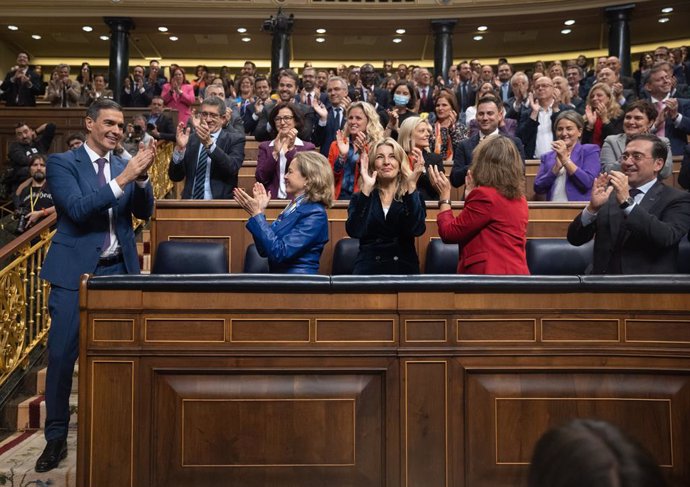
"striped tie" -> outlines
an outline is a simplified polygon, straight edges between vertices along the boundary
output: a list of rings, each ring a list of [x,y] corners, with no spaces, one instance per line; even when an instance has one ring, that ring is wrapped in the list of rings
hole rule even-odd
[[[205,183],[208,160],[209,155],[205,147],[201,145],[200,153],[195,173],[192,195],[192,199],[204,199],[205,193]]]

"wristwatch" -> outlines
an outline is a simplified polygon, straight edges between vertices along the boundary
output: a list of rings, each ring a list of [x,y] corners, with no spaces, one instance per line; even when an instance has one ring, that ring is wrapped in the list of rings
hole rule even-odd
[[[634,204],[635,202],[634,198],[631,196],[629,196],[624,202],[619,205],[620,209],[625,209]]]

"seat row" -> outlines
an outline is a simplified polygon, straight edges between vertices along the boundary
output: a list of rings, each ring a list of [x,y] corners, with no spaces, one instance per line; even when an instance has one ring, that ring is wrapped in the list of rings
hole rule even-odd
[[[173,241],[160,242],[152,270],[152,274],[221,274],[228,273],[228,256],[226,247],[222,244],[210,242]],[[545,238],[528,240],[526,250],[528,267],[532,275],[580,275],[585,274],[592,261],[592,242],[579,247],[574,246],[564,239]],[[458,245],[443,243],[440,239],[436,238],[431,240],[426,253],[426,274],[456,274],[459,256]],[[331,275],[351,275],[359,249],[359,239],[345,238],[336,242],[332,262]],[[246,250],[243,272],[251,274],[269,273],[268,259],[260,256],[254,244],[250,244]],[[678,263],[679,273],[690,274],[690,242],[684,237],[679,246]]]

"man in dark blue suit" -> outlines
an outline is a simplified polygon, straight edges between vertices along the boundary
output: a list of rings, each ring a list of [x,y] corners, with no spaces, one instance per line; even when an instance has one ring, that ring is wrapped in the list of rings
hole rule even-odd
[[[142,146],[134,157],[126,164],[112,152],[123,136],[124,119],[121,107],[112,100],[100,98],[93,102],[87,110],[85,125],[88,135],[85,144],[77,149],[49,156],[47,167],[47,178],[57,212],[57,230],[42,268],[41,277],[51,283],[49,307],[52,322],[48,342],[49,359],[45,392],[47,413],[45,431],[47,444],[35,467],[37,473],[54,469],[67,454],[66,440],[69,421],[69,402],[74,364],[78,355],[79,323],[79,292],[80,276],[86,273],[98,275],[135,274],[140,272],[131,216],[143,219],[151,217],[153,206],[153,195],[147,172],[155,157],[155,143],[148,147]]]
[[[320,146],[320,152],[327,158],[332,142],[336,140],[336,133],[344,127],[346,120],[345,112],[350,103],[347,84],[346,80],[340,77],[331,77],[327,83],[327,90],[329,101],[331,106],[327,108],[319,106],[314,107],[319,119],[315,125],[312,140],[315,145]]]
[[[476,120],[479,126],[479,132],[473,136],[462,141],[457,151],[455,151],[453,159],[453,165],[450,177],[451,184],[455,187],[459,187],[465,184],[465,179],[468,170],[472,162],[472,153],[482,139],[488,136],[499,133],[499,127],[503,118],[503,112],[497,104],[501,102],[495,97],[486,96],[478,101]],[[524,163],[525,157],[524,147],[520,139],[506,134],[502,134],[511,139],[516,146]]]
[[[458,66],[458,74],[460,79],[457,88],[457,98],[460,108],[461,113],[464,113],[468,107],[474,105],[476,97],[476,88],[472,82],[472,72],[470,64],[466,61],[462,61]]]
[[[690,132],[690,101],[671,97],[672,87],[672,77],[663,64],[653,66],[645,80],[645,89],[649,92],[651,103],[656,107],[659,114],[653,128],[656,135],[668,138],[670,142],[673,155],[682,155],[687,142],[687,137]]]

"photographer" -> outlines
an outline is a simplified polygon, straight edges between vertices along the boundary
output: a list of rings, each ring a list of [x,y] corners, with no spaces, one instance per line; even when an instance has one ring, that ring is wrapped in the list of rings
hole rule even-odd
[[[135,156],[139,149],[139,145],[142,141],[147,148],[153,138],[147,131],[147,120],[145,116],[141,115],[137,115],[133,118],[132,123],[127,125],[125,140],[123,142],[123,146],[126,152],[128,152],[132,157]]]
[[[15,193],[15,202],[17,224],[16,233],[19,234],[23,233],[29,228],[43,218],[55,212],[53,200],[46,182],[46,156],[42,154],[39,153],[30,155],[30,178],[19,186]]]

